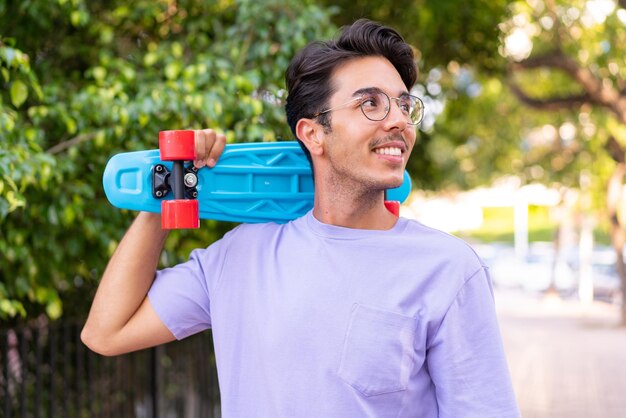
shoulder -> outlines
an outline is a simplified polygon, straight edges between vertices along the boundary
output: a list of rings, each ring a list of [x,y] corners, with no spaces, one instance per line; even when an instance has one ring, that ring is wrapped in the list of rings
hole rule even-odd
[[[221,240],[223,245],[227,246],[233,251],[241,252],[242,251],[249,251],[255,248],[267,248],[271,247],[271,243],[278,240],[282,240],[291,228],[292,221],[283,224],[279,224],[274,222],[260,223],[250,223],[240,224],[224,235]]]
[[[253,237],[265,237],[270,236],[278,232],[288,224],[280,224],[272,222],[267,222],[265,223],[246,223],[236,226],[223,237],[232,240],[238,240],[243,239],[248,240]]]
[[[453,264],[460,264],[466,266],[467,270],[475,272],[480,269],[485,267],[484,263],[472,247],[465,241],[455,236],[440,230],[425,225],[418,221],[409,219],[401,218],[402,222],[406,224],[401,235],[405,239],[409,241],[417,248],[433,257],[442,259]]]

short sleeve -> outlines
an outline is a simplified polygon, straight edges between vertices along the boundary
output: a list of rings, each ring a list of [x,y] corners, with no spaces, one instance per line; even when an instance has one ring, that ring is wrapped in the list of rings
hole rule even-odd
[[[469,279],[465,283],[449,308],[439,328],[427,349],[427,364],[436,389],[436,394],[439,410],[439,418],[504,418],[520,416],[513,391],[496,316],[491,282],[487,270],[483,267]]]
[[[188,261],[173,267],[158,271],[152,286],[148,294],[149,301],[159,317],[176,338],[180,339],[205,330],[211,327],[211,290],[214,284],[219,278],[227,251],[231,232],[207,248],[193,250]]]

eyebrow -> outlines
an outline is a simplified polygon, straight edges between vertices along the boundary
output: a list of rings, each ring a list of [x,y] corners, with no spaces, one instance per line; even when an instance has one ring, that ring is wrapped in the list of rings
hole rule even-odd
[[[377,87],[366,87],[356,90],[352,95],[352,97],[358,97],[367,94],[376,94],[382,92],[383,92],[383,90]],[[395,97],[400,97],[409,96],[410,94],[409,92],[405,90],[406,91],[402,91]]]

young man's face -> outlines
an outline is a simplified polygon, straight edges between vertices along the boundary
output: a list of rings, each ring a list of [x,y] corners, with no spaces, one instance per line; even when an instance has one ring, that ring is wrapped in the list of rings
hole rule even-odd
[[[381,91],[391,98],[409,94],[398,72],[387,59],[380,57],[364,57],[349,61],[337,69],[330,80],[336,90],[329,100],[328,109],[339,107],[330,113],[331,131],[326,138],[325,154],[328,161],[329,175],[335,175],[337,180],[350,183],[354,186],[375,190],[397,187],[402,184],[404,170],[416,139],[416,127],[408,123],[407,117],[398,106],[396,101],[391,100],[389,113],[383,120],[377,121],[369,120],[361,110],[361,100],[355,100],[345,106],[341,106],[351,100],[376,91]]]

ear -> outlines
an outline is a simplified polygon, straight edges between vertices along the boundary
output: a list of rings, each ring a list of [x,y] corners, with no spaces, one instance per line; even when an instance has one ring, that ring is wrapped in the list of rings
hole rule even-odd
[[[312,119],[302,118],[297,122],[296,129],[296,135],[305,145],[311,154],[317,156],[323,154],[324,132],[323,127]]]

